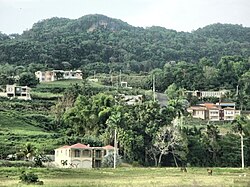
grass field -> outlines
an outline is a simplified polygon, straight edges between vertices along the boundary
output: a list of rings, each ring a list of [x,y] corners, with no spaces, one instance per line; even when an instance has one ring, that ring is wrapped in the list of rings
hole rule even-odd
[[[213,168],[213,176],[208,176],[207,173],[206,168],[188,168],[188,173],[183,173],[177,168],[127,168],[107,169],[55,169],[37,168],[29,169],[40,177],[38,179],[43,181],[45,186],[70,187],[77,186],[81,186],[85,187],[89,186],[102,187],[121,187],[125,186],[130,187],[145,187],[184,186],[205,186],[210,187],[214,186],[218,187],[221,186],[225,187],[229,186],[231,187],[235,186],[244,187],[250,186],[250,169],[243,170],[234,168]],[[19,183],[19,175],[26,168],[15,168],[12,167],[8,168],[0,168],[0,186],[28,186]],[[246,176],[241,175],[246,173]]]
[[[10,154],[11,153],[16,152],[28,142],[32,142],[37,148],[45,149],[51,148],[51,149],[55,148],[55,143],[53,136],[54,133],[46,132],[44,129],[40,128],[35,120],[30,120],[28,121],[25,116],[27,115],[25,112],[11,111],[6,112],[0,111],[0,155],[2,155],[2,153]]]
[[[48,86],[53,87],[67,87],[73,84],[77,84],[76,83],[80,84],[84,81],[82,80],[77,79],[75,80],[61,80],[49,82],[43,82],[37,85],[37,87],[50,87]]]

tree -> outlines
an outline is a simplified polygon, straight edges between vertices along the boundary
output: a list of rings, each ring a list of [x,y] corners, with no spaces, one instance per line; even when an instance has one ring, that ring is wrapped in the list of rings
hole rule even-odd
[[[173,158],[177,167],[178,167],[178,162],[177,164],[176,158],[177,158],[182,161],[186,160],[187,150],[187,140],[180,131],[179,127],[173,124],[169,125],[166,125],[162,127],[160,127],[153,140],[153,146],[151,150],[155,160],[155,166],[160,166],[161,164],[162,156],[167,154],[172,153]],[[158,160],[157,158],[158,155]]]
[[[234,126],[233,127],[233,131],[239,134],[239,135],[241,139],[241,152],[242,168],[244,169],[245,162],[244,159],[244,141],[243,143],[244,139],[243,141],[244,131],[244,125],[246,124],[246,120],[245,117],[241,116],[237,116],[235,120],[232,122]]]
[[[245,110],[250,109],[250,71],[249,71],[245,73],[241,76],[241,77],[239,81],[239,88],[240,88],[238,93],[237,97],[236,95],[238,103],[240,104],[240,108]]]
[[[167,95],[168,99],[177,99],[182,97],[183,96],[183,92],[184,90],[178,88],[176,84],[174,83],[173,83],[169,86],[168,87],[165,92]]]
[[[68,94],[64,94],[63,97],[59,98],[57,102],[54,106],[51,107],[51,111],[54,116],[54,127],[52,128],[56,129],[61,128],[63,124],[63,116],[65,112],[73,106],[74,102],[74,98],[73,96]]]
[[[63,78],[64,73],[60,71],[59,71],[55,73],[55,76],[56,80],[64,79]]]
[[[212,164],[214,165],[218,164],[218,156],[217,158],[219,151],[220,153],[221,147],[219,141],[220,137],[218,127],[212,124],[208,124],[205,132],[203,136],[203,140],[205,145],[208,152],[212,154]],[[208,155],[209,157],[209,154]]]
[[[15,83],[15,79],[6,75],[7,74],[0,74],[0,85],[4,86],[8,84],[11,85]]]
[[[113,141],[115,141],[114,138],[117,135],[114,135],[115,131],[115,130],[119,132],[122,127],[122,118],[123,118],[122,114],[122,110],[121,106],[116,105],[112,110],[112,111],[107,120],[106,119],[106,124],[107,126],[103,135],[104,139],[105,142],[108,143],[114,142],[114,145],[117,143]]]
[[[21,74],[20,75],[18,82],[19,85],[24,86],[35,87],[39,82],[37,78],[36,78],[34,74],[25,72]]]
[[[23,147],[20,152],[24,155],[24,157],[30,161],[31,161],[36,152],[36,148],[33,144],[29,143],[26,143]]]
[[[102,167],[114,167],[114,153],[110,153],[106,155],[103,157],[102,163]],[[116,166],[120,165],[122,162],[121,156],[118,154],[116,156]]]

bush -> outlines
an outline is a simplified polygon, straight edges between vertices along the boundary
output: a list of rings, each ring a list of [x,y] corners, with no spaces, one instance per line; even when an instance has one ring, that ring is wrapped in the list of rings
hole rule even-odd
[[[20,177],[21,182],[27,184],[37,184],[42,185],[43,183],[43,182],[38,180],[38,175],[37,175],[33,173],[27,173],[23,172]]]
[[[114,167],[114,154],[112,153],[105,155],[102,161],[102,167]],[[116,166],[119,166],[121,163],[121,156],[117,154],[116,159]]]

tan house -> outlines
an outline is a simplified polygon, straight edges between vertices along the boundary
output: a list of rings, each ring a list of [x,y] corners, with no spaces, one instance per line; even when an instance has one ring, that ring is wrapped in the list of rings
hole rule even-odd
[[[7,97],[11,99],[14,98],[26,100],[31,100],[30,92],[31,88],[27,86],[18,86],[14,84],[15,85],[6,85],[6,89],[5,92],[1,92],[0,95],[0,96],[5,97]]]
[[[215,103],[217,104],[209,103],[204,103],[197,106],[192,106],[187,109],[187,111],[191,114],[193,118],[197,118],[205,120],[214,121],[231,121],[235,119],[236,117],[237,116],[241,114],[241,111],[235,109],[235,103],[230,103],[232,102],[224,103],[226,102],[222,103]]]
[[[211,108],[208,108],[208,120],[211,121],[219,121],[220,119],[220,109],[215,107]]]
[[[39,79],[39,82],[49,82],[61,79],[82,79],[82,71],[80,70],[73,71],[73,70],[68,71],[60,70],[54,70],[52,71],[44,71],[46,72],[39,71],[35,72],[35,76]]]
[[[102,147],[91,147],[88,145],[86,145],[79,143],[69,146],[68,145],[55,149],[55,163],[57,167],[66,168],[73,168],[71,167],[80,168],[92,168],[101,167],[101,164],[103,157],[109,153],[111,153],[114,151],[114,147],[109,145]]]
[[[205,120],[206,118],[207,111],[206,111],[207,109],[205,107],[201,106],[193,106],[187,109],[187,110],[190,114],[191,112],[191,114],[193,118],[197,118]]]

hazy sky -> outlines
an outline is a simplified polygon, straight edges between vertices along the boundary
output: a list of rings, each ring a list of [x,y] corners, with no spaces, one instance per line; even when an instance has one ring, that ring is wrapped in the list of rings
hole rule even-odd
[[[134,26],[138,26],[145,27],[155,25],[165,27],[169,29],[174,29],[178,31],[191,31],[209,24],[216,23],[225,23],[242,24],[243,26],[250,27],[250,0],[0,0],[0,31],[7,34],[14,33],[21,33],[23,31],[31,28],[33,24],[40,20],[55,17],[63,17],[75,19],[88,14],[103,14],[115,18],[120,19]]]

